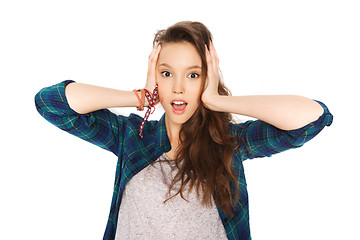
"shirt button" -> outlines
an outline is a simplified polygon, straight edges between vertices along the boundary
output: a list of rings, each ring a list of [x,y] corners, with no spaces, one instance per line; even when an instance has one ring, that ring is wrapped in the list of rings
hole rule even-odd
[[[225,218],[224,221],[225,222],[227,223],[228,222],[228,218]]]

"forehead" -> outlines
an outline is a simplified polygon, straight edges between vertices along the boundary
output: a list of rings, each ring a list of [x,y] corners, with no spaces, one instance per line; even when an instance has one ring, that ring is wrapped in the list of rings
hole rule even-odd
[[[177,43],[167,43],[162,45],[158,60],[158,65],[164,63],[173,67],[185,67],[193,65],[197,65],[201,66],[201,58],[196,49],[191,43],[185,42],[179,42]]]

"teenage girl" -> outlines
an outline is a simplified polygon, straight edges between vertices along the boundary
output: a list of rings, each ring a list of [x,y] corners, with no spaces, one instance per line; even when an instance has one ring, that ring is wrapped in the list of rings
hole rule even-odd
[[[154,47],[149,57],[148,72],[145,88],[132,91],[126,91],[107,88],[67,80],[52,86],[41,89],[35,96],[35,101],[38,112],[47,120],[59,128],[98,146],[114,153],[118,159],[112,202],[104,239],[217,239],[250,240],[248,197],[243,166],[243,160],[267,156],[301,146],[315,136],[326,126],[330,126],[333,118],[326,106],[322,103],[305,97],[289,95],[255,96],[231,96],[230,92],[224,85],[218,66],[219,60],[212,42],[212,36],[208,29],[200,22],[183,21],[156,33],[153,44]],[[133,106],[140,110],[147,110],[144,119],[134,113],[129,116],[116,115],[106,108]],[[159,121],[147,121],[148,116],[159,102],[166,111]],[[249,116],[259,120],[237,123],[232,120],[232,113]]]

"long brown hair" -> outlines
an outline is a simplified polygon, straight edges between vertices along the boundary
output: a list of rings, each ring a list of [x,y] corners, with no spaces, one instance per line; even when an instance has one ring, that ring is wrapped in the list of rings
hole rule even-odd
[[[183,124],[180,133],[180,143],[175,158],[175,162],[179,170],[169,188],[169,195],[174,184],[181,180],[181,186],[178,192],[173,196],[164,201],[165,202],[180,193],[181,197],[187,201],[183,196],[182,192],[187,184],[190,183],[189,190],[190,192],[195,185],[198,198],[200,187],[203,192],[203,197],[201,202],[202,206],[212,206],[211,198],[215,192],[214,200],[216,204],[220,206],[224,213],[233,216],[230,206],[234,208],[234,203],[239,199],[239,189],[232,166],[232,154],[235,147],[235,137],[231,135],[228,128],[228,123],[233,120],[231,113],[213,111],[206,108],[201,100],[200,105],[191,118]],[[175,24],[164,30],[159,30],[155,35],[153,46],[158,42],[161,44],[172,42],[189,42],[196,48],[201,58],[202,64],[202,92],[203,94],[207,72],[205,45],[210,46],[210,41],[212,41],[212,35],[205,25],[199,22],[183,21]],[[219,95],[231,95],[231,93],[220,80],[218,88]],[[234,182],[235,192],[231,193],[230,181]]]

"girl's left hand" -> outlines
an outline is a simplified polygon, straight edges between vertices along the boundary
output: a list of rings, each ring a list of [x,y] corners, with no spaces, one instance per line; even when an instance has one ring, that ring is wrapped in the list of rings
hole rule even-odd
[[[214,46],[211,40],[210,45],[210,52],[208,49],[206,45],[205,46],[206,55],[208,71],[207,74],[207,78],[205,84],[205,90],[201,97],[201,99],[206,107],[209,108],[210,104],[206,104],[208,103],[216,97],[219,96],[218,90],[219,80],[220,82],[219,69],[219,59],[214,47]]]

